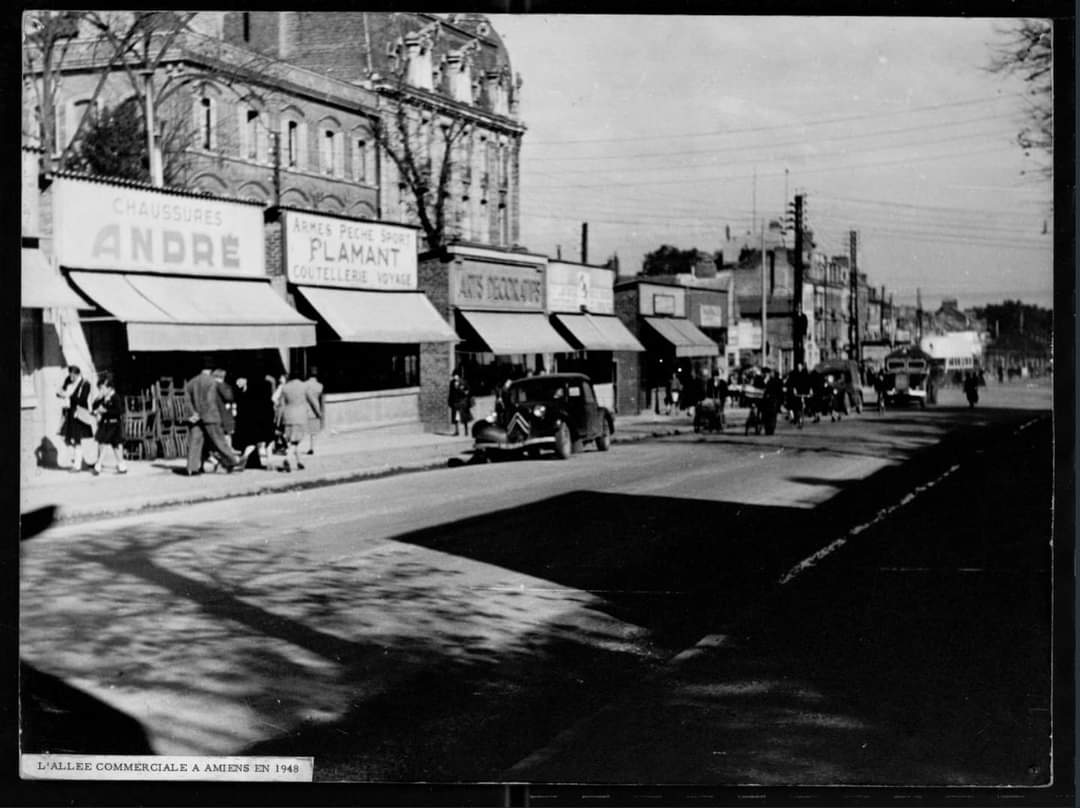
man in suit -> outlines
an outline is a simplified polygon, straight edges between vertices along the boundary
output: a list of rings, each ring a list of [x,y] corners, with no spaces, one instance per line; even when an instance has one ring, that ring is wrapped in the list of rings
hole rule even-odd
[[[222,404],[217,381],[212,374],[210,363],[204,362],[203,370],[185,384],[185,397],[193,412],[189,434],[187,461],[187,475],[192,476],[202,472],[204,442],[208,444],[209,451],[217,454],[228,472],[243,471],[243,466],[228,444],[223,428]]]

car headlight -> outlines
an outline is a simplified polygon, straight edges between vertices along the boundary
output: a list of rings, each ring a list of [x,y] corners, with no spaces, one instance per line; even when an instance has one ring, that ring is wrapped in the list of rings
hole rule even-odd
[[[546,406],[541,404],[533,406],[532,412],[533,416],[537,418],[542,418],[546,413]]]

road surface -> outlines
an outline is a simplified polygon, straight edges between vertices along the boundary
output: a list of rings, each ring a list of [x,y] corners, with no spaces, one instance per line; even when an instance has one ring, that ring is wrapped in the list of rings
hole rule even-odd
[[[555,459],[465,466],[307,491],[206,504],[130,518],[59,527],[23,546],[20,639],[24,660],[137,720],[156,754],[314,754],[319,779],[372,781],[590,779],[581,754],[537,755],[590,716],[623,701],[632,713],[634,687],[664,674],[673,659],[702,638],[760,621],[780,589],[811,592],[803,603],[781,610],[788,639],[820,626],[813,615],[834,613],[852,582],[824,591],[810,582],[858,550],[858,533],[870,526],[906,524],[907,535],[950,534],[950,510],[906,523],[931,484],[1023,429],[1047,439],[1028,450],[1049,463],[1048,392],[1029,391],[997,408],[990,392],[981,407],[874,413],[757,438],[733,434],[684,436]],[[1049,477],[1043,475],[1024,503],[1034,532],[1048,540],[1026,554],[1015,585],[1034,594],[1011,619],[1025,623],[1037,649],[1048,644]],[[922,776],[1030,783],[1046,775],[960,767],[945,771],[892,762],[887,752],[848,772],[857,782],[922,782]],[[738,764],[709,773],[722,782],[809,782],[812,775],[784,762],[783,745],[729,757]],[[1043,656],[1010,667],[1033,680],[1020,710],[1043,709],[1049,663]],[[885,643],[903,624],[874,612],[852,642]],[[1045,765],[1039,745],[1048,715],[1022,729],[1036,768]],[[1000,705],[987,712],[987,738],[1015,724],[1014,714]],[[771,660],[785,659],[784,644],[755,650]],[[862,683],[853,701],[890,692]],[[927,694],[942,720],[940,693]]]

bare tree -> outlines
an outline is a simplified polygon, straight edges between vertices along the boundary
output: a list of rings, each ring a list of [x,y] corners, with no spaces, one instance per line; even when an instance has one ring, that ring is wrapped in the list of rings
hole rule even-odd
[[[141,113],[143,141],[143,155],[128,154],[128,167],[141,160],[147,164],[147,179],[160,184],[178,182],[186,172],[185,156],[194,136],[190,115],[183,112],[182,88],[208,83],[232,90],[240,98],[258,97],[253,87],[274,85],[267,75],[271,59],[245,51],[243,58],[232,63],[220,53],[224,45],[194,32],[190,25],[197,12],[39,12],[26,16],[23,52],[27,78],[37,96],[41,129],[39,136],[48,158],[56,155],[55,167],[50,158],[47,168],[89,168],[81,140],[91,131],[98,144],[112,137],[130,146],[130,115],[117,116],[119,109],[135,103]],[[63,76],[77,50],[80,63],[89,63],[98,74],[96,85],[65,143],[56,143],[56,101],[62,97]],[[104,88],[114,76],[126,77],[130,93],[111,109],[101,103]],[[200,64],[175,59],[175,45],[182,39],[203,56]],[[107,127],[122,122],[117,131],[109,134]],[[87,35],[75,45],[80,28]]]
[[[1001,40],[992,46],[992,55],[989,69],[994,73],[1021,78],[1025,85],[1025,121],[1017,135],[1017,142],[1029,157],[1038,152],[1049,159],[1040,166],[1039,173],[1046,178],[1052,176],[1053,136],[1053,21],[1045,19],[1019,19],[997,30]]]
[[[436,110],[421,110],[409,102],[403,80],[399,78],[397,87],[390,91],[393,106],[386,118],[378,118],[373,124],[373,138],[376,144],[395,166],[399,185],[407,193],[410,212],[414,213],[425,237],[427,250],[441,254],[454,234],[451,219],[456,172],[460,174],[460,146],[471,130],[470,122],[464,118],[451,116]]]

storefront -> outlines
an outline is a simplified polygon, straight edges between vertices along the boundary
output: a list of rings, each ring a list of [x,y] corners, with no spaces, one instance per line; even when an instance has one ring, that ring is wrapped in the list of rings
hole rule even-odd
[[[56,257],[68,282],[96,308],[80,318],[94,369],[114,371],[121,393],[136,393],[165,379],[177,386],[210,362],[226,370],[230,378],[281,373],[288,349],[315,344],[315,324],[292,309],[266,275],[263,211],[261,204],[60,174],[52,184]]]
[[[419,392],[424,373],[421,357],[437,346],[456,344],[458,337],[417,286],[417,231],[410,227],[283,209],[284,254],[289,291],[299,312],[317,321],[317,345],[302,352],[301,360],[306,370],[316,366],[324,389],[327,427],[331,432],[398,423],[415,423],[420,419]]]
[[[55,394],[63,384],[66,365],[75,364],[90,372],[88,353],[78,319],[78,310],[93,307],[73,291],[63,279],[54,263],[42,248],[44,229],[42,225],[38,179],[39,150],[24,148],[22,152],[22,202],[20,282],[20,378],[21,383],[20,468],[24,478],[35,473],[37,466],[56,466],[62,442],[58,435],[63,406]]]
[[[684,383],[692,378],[710,375],[720,353],[720,347],[688,319],[687,289],[683,286],[633,280],[615,285],[615,309],[619,317],[645,348],[640,361],[639,403],[642,409],[660,410],[663,405],[664,390],[676,373]]]
[[[606,268],[549,260],[546,271],[547,301],[551,322],[563,338],[575,348],[575,353],[556,356],[557,370],[586,373],[592,381],[599,401],[617,413],[634,414],[638,412],[638,376],[639,354],[646,350],[614,313],[614,290],[615,270]]]
[[[545,277],[547,258],[529,253],[452,245],[448,249],[448,259],[428,258],[420,263],[420,286],[441,314],[452,324],[461,342],[443,357],[447,384],[453,367],[461,368],[477,402],[476,414],[481,417],[494,401],[494,393],[505,380],[554,369],[555,354],[573,353],[575,349],[557,333],[549,321],[546,310]],[[446,422],[446,384],[438,395],[432,390],[430,401],[431,418]]]

